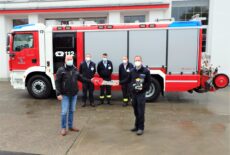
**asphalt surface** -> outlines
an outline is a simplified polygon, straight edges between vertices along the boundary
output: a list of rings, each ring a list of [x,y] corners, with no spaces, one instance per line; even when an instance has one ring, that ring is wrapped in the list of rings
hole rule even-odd
[[[15,90],[10,86],[9,82],[0,82],[0,155],[20,155],[33,154],[62,155],[66,154],[71,155],[138,155],[230,155],[230,87],[213,93],[200,94],[178,93],[167,93],[155,103],[147,103],[146,110],[146,126],[144,135],[137,136],[129,131],[133,126],[134,120],[133,111],[131,106],[125,107],[121,107],[121,93],[113,92],[113,106],[102,105],[95,108],[89,107],[82,108],[80,98],[81,94],[79,94],[79,99],[76,113],[75,114],[75,125],[81,130],[78,133],[70,132],[64,137],[60,136],[60,102],[53,98],[42,100],[36,100],[29,96],[25,90]]]

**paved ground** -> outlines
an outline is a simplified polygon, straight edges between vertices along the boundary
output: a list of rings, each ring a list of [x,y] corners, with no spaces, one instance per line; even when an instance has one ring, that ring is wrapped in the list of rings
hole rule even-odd
[[[36,100],[27,95],[27,91],[13,90],[8,82],[0,82],[0,150],[9,152],[1,152],[0,154],[11,154],[11,152],[42,154],[57,155],[69,154],[70,155],[86,155],[90,154],[107,155],[164,155],[230,155],[230,88],[213,93],[203,94],[174,93],[166,94],[166,96],[159,99],[158,103],[148,103],[146,109],[146,127],[145,134],[139,137],[129,131],[133,124],[134,119],[131,106],[125,108],[121,107],[119,100],[121,96],[119,92],[114,95],[115,100],[112,106],[105,105],[94,108],[88,107],[82,108],[78,105],[75,117],[75,122],[82,132],[77,133],[70,133],[65,137],[59,136],[60,104],[53,98],[45,100]]]

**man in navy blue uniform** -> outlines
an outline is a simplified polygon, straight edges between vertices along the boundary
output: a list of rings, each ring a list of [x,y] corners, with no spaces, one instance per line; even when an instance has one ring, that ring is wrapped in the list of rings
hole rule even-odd
[[[91,54],[86,54],[85,57],[85,61],[84,61],[80,64],[80,68],[79,70],[80,74],[82,74],[84,78],[92,79],[94,77],[96,70],[96,66],[94,62],[92,61],[91,60],[92,57]],[[89,93],[89,97],[90,105],[93,107],[95,107],[94,100],[94,84],[92,83],[87,82],[83,82],[83,102],[82,107],[85,107],[86,106],[87,96],[88,91]]]
[[[122,57],[122,62],[119,67],[119,81],[121,81],[125,79],[129,76],[130,72],[133,68],[133,67],[132,63],[129,62],[127,56],[123,56],[125,57]],[[123,97],[123,106],[127,106],[129,101],[130,95],[129,90],[130,92],[129,85],[128,83],[125,83],[121,85]]]
[[[142,60],[141,56],[136,56],[134,60],[135,61],[135,65],[134,69],[132,69],[128,77],[128,78],[125,79],[119,82],[121,83],[119,84],[130,83],[130,87],[132,95],[131,94],[132,99],[132,103],[134,111],[135,119],[135,124],[133,129],[131,129],[132,132],[136,132],[137,135],[142,135],[144,132],[145,111],[145,106],[146,100],[145,96],[146,92],[149,88],[151,78],[150,71],[142,65]]]
[[[107,53],[103,53],[102,56],[102,60],[98,63],[97,70],[98,73],[101,78],[106,81],[111,81],[111,78],[113,70],[113,65],[111,61],[109,60],[108,59],[108,55]],[[104,104],[104,102],[105,96],[107,100],[107,104],[111,105],[110,101],[112,96],[111,95],[111,86],[109,85],[104,85],[100,86],[100,96],[101,104]],[[106,91],[106,95],[105,94],[105,89]]]

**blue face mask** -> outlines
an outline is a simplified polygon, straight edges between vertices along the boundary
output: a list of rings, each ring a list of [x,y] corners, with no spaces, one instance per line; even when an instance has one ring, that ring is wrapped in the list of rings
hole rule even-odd
[[[66,63],[67,66],[73,66],[73,60],[68,60]]]

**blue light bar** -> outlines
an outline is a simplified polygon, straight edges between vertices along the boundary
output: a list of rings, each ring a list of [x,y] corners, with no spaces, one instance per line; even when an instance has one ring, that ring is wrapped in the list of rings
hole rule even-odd
[[[25,27],[34,26],[36,24],[24,24],[26,25],[22,25],[14,26],[13,29],[20,29]]]
[[[199,21],[176,21],[178,22],[174,22],[169,25],[169,27],[197,27],[202,26],[201,22]]]

